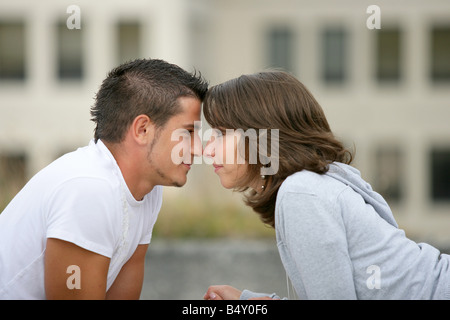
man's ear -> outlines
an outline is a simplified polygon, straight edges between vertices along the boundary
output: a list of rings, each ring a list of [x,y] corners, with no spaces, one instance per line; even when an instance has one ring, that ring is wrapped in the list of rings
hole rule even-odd
[[[147,145],[150,140],[154,138],[155,125],[147,115],[142,114],[136,117],[133,122],[131,126],[131,133],[133,138],[138,144]]]

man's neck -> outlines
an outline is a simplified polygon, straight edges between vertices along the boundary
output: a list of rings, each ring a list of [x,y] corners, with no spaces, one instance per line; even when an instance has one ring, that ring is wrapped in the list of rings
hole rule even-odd
[[[145,174],[142,169],[142,165],[147,159],[137,151],[132,150],[132,148],[127,147],[125,143],[113,143],[103,142],[112,154],[118,165],[127,186],[130,192],[137,201],[143,200],[144,196],[153,190],[154,185],[147,179],[145,179]]]

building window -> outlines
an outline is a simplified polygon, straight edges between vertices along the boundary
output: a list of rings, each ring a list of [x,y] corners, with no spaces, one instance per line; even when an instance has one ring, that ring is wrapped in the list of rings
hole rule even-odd
[[[141,54],[141,30],[139,22],[120,22],[117,26],[117,45],[118,65],[128,61],[140,58]]]
[[[24,186],[26,182],[26,158],[25,154],[0,154],[0,213],[7,204],[20,190]]]
[[[287,71],[293,71],[293,58],[294,54],[293,51],[294,45],[293,41],[294,37],[292,30],[287,27],[276,27],[269,30],[267,44],[268,42],[268,62],[271,67],[279,68],[283,69]]]
[[[431,77],[434,82],[450,82],[450,27],[433,27],[431,35]]]
[[[446,149],[435,149],[431,151],[431,162],[430,160],[431,168],[431,197],[433,201],[450,201],[450,148]]]
[[[58,77],[61,80],[81,80],[83,77],[83,60],[82,29],[68,29],[65,21],[57,24],[57,51],[58,63],[57,67]]]
[[[404,159],[402,150],[396,146],[384,146],[377,149],[375,153],[375,167],[374,190],[381,194],[385,198],[387,202],[397,202],[401,201],[404,194],[403,186],[404,172]]]
[[[401,34],[399,29],[382,29],[376,31],[376,55],[377,53],[376,62],[376,77],[379,82],[398,82],[401,78]]]
[[[25,28],[23,22],[0,22],[0,80],[25,80]]]
[[[345,81],[347,76],[347,35],[345,30],[337,28],[327,29],[323,32],[323,45],[322,54],[323,58],[322,65],[323,69],[322,74],[323,81],[327,83],[341,83]]]

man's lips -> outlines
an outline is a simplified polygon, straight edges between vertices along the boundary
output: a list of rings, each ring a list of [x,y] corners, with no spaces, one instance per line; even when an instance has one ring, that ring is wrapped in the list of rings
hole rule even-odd
[[[188,168],[189,170],[191,168],[191,164],[187,164],[183,162],[182,164]]]

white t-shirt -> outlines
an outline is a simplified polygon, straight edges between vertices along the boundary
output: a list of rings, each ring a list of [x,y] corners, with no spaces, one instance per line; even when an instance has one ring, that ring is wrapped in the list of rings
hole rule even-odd
[[[44,258],[47,238],[55,238],[71,242],[85,249],[107,257],[111,259],[107,279],[107,290],[112,285],[122,267],[132,255],[139,244],[148,244],[151,240],[152,231],[162,203],[162,186],[157,186],[140,201],[136,201],[129,190],[114,157],[100,139],[97,143],[91,141],[87,147],[81,148],[58,159],[34,176],[16,196],[0,215],[0,299],[45,299],[44,278]]]

